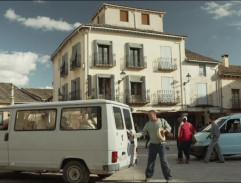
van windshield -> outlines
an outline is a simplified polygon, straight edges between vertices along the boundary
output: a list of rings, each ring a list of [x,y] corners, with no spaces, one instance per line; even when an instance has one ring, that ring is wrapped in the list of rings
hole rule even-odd
[[[215,120],[215,123],[217,123],[218,127],[221,127],[224,122],[226,121],[226,119],[218,118],[219,119]],[[211,124],[209,125],[204,129],[203,128],[202,132],[210,132],[211,126]]]

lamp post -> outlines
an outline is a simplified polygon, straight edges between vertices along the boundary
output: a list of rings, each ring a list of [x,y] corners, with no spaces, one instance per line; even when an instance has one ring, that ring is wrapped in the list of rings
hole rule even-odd
[[[187,110],[187,106],[186,97],[187,99],[186,94],[186,90],[185,85],[190,82],[191,75],[189,73],[185,76],[189,79],[183,83],[184,87],[185,103],[186,108]]]

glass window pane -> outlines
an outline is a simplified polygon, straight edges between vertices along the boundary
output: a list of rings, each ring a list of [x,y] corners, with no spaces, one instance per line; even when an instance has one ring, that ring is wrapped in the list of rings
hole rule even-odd
[[[121,109],[117,107],[113,107],[115,122],[117,130],[118,129],[124,129],[123,121],[121,111]]]
[[[56,110],[51,109],[49,110],[45,110],[39,109],[41,110],[36,110],[18,111],[17,114],[15,128],[16,131],[28,131],[47,130],[53,130],[55,129],[56,119]]]
[[[8,111],[1,111],[0,114],[0,130],[7,130],[8,128],[8,126],[10,118],[10,112]]]
[[[82,108],[72,108],[64,109],[62,110],[61,121],[60,129],[63,130],[97,130],[101,128],[101,107],[86,107]]]
[[[126,129],[131,130],[133,129],[131,118],[131,115],[129,110],[125,109],[123,109],[124,117],[125,121]]]

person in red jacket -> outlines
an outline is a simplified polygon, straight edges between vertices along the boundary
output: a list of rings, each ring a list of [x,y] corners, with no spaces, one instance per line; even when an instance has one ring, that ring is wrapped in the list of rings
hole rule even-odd
[[[183,151],[186,158],[185,164],[189,164],[190,155],[192,139],[192,133],[193,135],[195,134],[195,130],[192,124],[188,122],[187,121],[187,117],[183,117],[183,121],[184,123],[181,127],[179,137],[181,151]],[[180,159],[179,164],[184,163],[183,159]]]

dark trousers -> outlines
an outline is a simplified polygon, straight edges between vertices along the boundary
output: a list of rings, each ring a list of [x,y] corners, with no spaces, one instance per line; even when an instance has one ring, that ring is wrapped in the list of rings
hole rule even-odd
[[[186,158],[188,161],[190,158],[191,144],[192,141],[182,141],[184,142],[180,142],[181,151],[183,151]]]
[[[148,161],[147,165],[146,172],[145,171],[146,176],[151,178],[153,175],[154,174],[155,162],[157,155],[158,154],[159,154],[160,162],[162,170],[162,172],[166,180],[170,179],[172,177],[171,174],[171,169],[169,167],[166,157],[166,149],[165,144],[156,144],[150,143],[149,148]]]
[[[180,141],[178,139],[177,141],[177,145],[178,155],[178,159],[182,159],[183,157],[183,153],[181,147]]]

